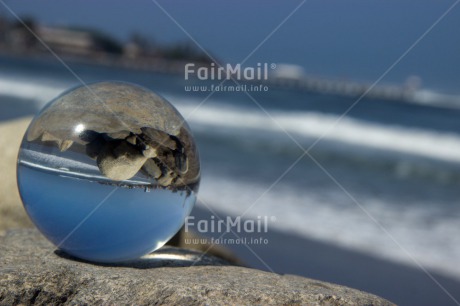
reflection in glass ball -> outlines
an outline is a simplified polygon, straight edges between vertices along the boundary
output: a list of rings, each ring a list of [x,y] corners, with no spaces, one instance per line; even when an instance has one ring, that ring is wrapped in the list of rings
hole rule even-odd
[[[119,82],[102,82],[76,88],[63,94],[48,104],[32,121],[23,140],[18,158],[18,185],[25,209],[39,230],[59,248],[76,257],[97,262],[115,262],[137,258],[161,247],[180,229],[195,203],[200,177],[200,168],[197,150],[189,128],[182,117],[171,104],[147,89],[131,84]]]

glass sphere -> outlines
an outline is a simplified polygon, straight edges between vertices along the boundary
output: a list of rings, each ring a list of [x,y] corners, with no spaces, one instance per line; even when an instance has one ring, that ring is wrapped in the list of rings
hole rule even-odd
[[[117,262],[137,258],[161,247],[180,229],[195,203],[200,179],[200,166],[196,146],[190,130],[183,118],[171,104],[149,90],[136,85],[120,82],[102,82],[75,88],[61,95],[49,103],[32,121],[23,139],[18,158],[18,186],[25,209],[36,226],[55,246],[76,257],[97,262]]]

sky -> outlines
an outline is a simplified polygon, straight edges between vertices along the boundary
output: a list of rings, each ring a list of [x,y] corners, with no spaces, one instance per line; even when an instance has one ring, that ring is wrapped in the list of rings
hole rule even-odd
[[[455,0],[350,0],[346,1],[340,0],[234,1],[212,0],[184,1],[155,1],[144,0],[132,1],[110,0],[88,1],[50,0],[1,0],[19,16],[31,16],[45,24],[92,27],[107,33],[125,42],[133,32],[138,32],[161,44],[185,41],[192,39],[222,63],[239,63],[252,53],[246,63],[251,66],[258,62],[299,64],[310,74],[328,77],[348,78],[369,81],[377,79],[410,48],[410,52],[384,77],[390,82],[404,82],[407,77],[418,74],[423,80],[424,84],[451,92],[460,91],[460,49],[460,5],[455,7],[433,27],[434,23],[454,4]],[[13,17],[0,2],[0,13]],[[423,34],[432,27],[426,35]]]

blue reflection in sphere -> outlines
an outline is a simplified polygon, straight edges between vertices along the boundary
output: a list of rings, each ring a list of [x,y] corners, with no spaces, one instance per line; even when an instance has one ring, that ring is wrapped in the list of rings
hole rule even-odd
[[[179,230],[195,204],[200,178],[200,165],[195,142],[188,126],[182,117],[171,104],[147,89],[131,84],[120,82],[100,82],[68,91],[52,101],[34,118],[23,139],[18,158],[18,186],[25,209],[36,226],[55,246],[76,257],[97,262],[118,262],[137,258],[161,247]]]

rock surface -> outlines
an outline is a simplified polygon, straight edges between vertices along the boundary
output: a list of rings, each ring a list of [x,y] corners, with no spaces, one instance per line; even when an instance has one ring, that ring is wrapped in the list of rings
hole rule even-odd
[[[72,259],[58,251],[35,230],[14,230],[0,238],[0,305],[21,304],[164,304],[185,304],[189,305],[216,304],[257,304],[348,305],[393,305],[389,302],[376,296],[345,287],[295,276],[281,275],[230,265],[221,259],[182,249],[167,247],[138,260],[118,265],[97,265]]]

